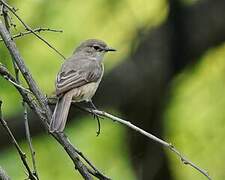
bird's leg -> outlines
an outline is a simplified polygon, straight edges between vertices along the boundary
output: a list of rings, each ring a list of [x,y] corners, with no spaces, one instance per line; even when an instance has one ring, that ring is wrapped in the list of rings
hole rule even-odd
[[[89,101],[91,106],[92,106],[92,113],[94,117],[94,119],[97,119],[97,132],[96,130],[97,137],[100,133],[101,127],[100,125],[100,121],[99,118],[100,116],[93,111],[93,110],[97,110],[97,109],[93,102],[92,101],[91,99],[90,101]]]
[[[92,110],[91,114],[92,113],[94,117],[98,117],[99,118],[104,119],[104,117],[94,112],[94,110],[98,110],[92,101],[92,100],[89,101],[91,105],[91,112]]]

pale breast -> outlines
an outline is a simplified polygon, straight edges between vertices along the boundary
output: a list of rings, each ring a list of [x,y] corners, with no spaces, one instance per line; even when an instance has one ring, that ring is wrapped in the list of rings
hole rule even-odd
[[[91,99],[94,95],[97,89],[102,78],[104,71],[104,67],[102,63],[102,67],[103,69],[102,74],[98,81],[96,82],[92,82],[84,85],[78,88],[76,88],[72,90],[73,92],[73,100],[75,100],[77,102],[86,101],[90,101]]]

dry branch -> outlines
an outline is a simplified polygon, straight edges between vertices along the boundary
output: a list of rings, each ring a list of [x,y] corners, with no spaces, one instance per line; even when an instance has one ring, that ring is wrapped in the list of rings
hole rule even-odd
[[[198,166],[189,160],[181,153],[175,148],[175,146],[170,143],[167,142],[155,136],[132,124],[130,121],[124,120],[106,112],[97,110],[92,110],[89,112],[93,111],[100,116],[106,117],[114,121],[124,125],[132,129],[145,136],[163,146],[167,148],[178,156],[185,165],[189,165],[201,173],[205,176],[210,180],[211,180],[211,178],[208,173],[208,172]]]
[[[66,59],[64,55],[60,52],[46,40],[38,34],[28,25],[24,22],[16,12],[16,9],[12,7],[3,0],[0,0],[0,4],[1,2],[3,6],[4,6],[17,18],[25,28],[28,32],[29,31],[33,34],[39,39],[45,43],[46,45],[52,49],[59,55],[64,59]]]
[[[91,108],[80,107],[82,106],[77,105],[77,103],[73,101],[72,104],[84,111],[92,114],[93,112],[102,117],[105,117],[112,120],[115,122],[122,124],[128,127],[133,130],[134,130],[152,140],[159,144],[168,149],[174,153],[179,157],[183,164],[188,165],[189,165],[198,171],[210,180],[213,179],[209,176],[208,172],[198,166],[185,157],[181,152],[176,149],[174,145],[163,140],[150,133],[149,133],[142,129],[136,126],[129,121],[122,119],[104,111],[89,109]],[[56,98],[52,97],[50,98],[49,99],[49,104],[55,104],[56,102]]]
[[[61,33],[64,31],[55,29],[47,28],[37,28],[32,30],[35,32],[38,32],[39,33],[43,31],[54,32]],[[21,32],[12,36],[13,40],[14,39],[25,36],[31,34],[32,34],[32,32],[28,30],[27,31]],[[3,39],[0,39],[0,41],[3,41]]]
[[[37,169],[36,165],[35,156],[35,151],[32,144],[32,141],[30,133],[29,125],[28,121],[27,106],[26,102],[23,101],[22,103],[24,108],[24,121],[26,134],[26,138],[28,142],[29,148],[31,155],[33,167],[33,173],[37,178],[37,180],[39,180]]]
[[[36,176],[32,173],[31,169],[28,164],[26,160],[26,155],[22,150],[16,140],[10,129],[7,124],[7,122],[3,119],[1,105],[2,107],[2,102],[0,99],[0,122],[8,134],[12,142],[16,148],[24,165],[27,171],[28,171],[28,175],[29,179],[33,180],[37,180]]]

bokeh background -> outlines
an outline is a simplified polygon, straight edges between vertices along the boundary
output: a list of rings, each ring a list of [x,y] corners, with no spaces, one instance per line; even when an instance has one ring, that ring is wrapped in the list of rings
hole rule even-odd
[[[225,147],[224,143],[225,133],[225,35],[225,0],[115,0],[111,1],[103,0],[69,0],[65,1],[55,0],[10,0],[9,3],[19,9],[18,13],[32,28],[43,27],[62,29],[63,33],[44,32],[40,34],[68,58],[76,46],[82,41],[89,38],[100,38],[119,51],[115,53],[107,55],[105,62],[105,76],[93,100],[97,107],[129,120],[138,126],[172,143],[191,160],[201,167],[208,170],[213,179],[221,180],[225,179]],[[79,111],[76,107],[71,107],[69,121],[65,130],[72,142],[101,170],[115,180],[205,180],[203,176],[191,168],[183,165],[175,155],[144,137],[122,126],[106,119],[102,120],[102,131],[99,137],[95,135],[96,123],[90,115]],[[40,178],[44,180],[81,179],[80,175],[75,171],[72,163],[62,148],[49,136],[45,133],[38,119],[33,113],[29,111],[29,118],[33,140],[33,145],[36,151],[37,165]],[[16,40],[19,49],[35,79],[42,90],[49,96],[54,95],[54,85],[55,77],[63,61],[60,57],[43,43],[31,35]],[[19,142],[29,157],[28,145],[25,139],[25,133],[23,121],[23,110],[20,97],[14,88],[4,79],[0,77],[0,98],[3,102],[3,113]],[[16,151],[2,127],[0,127],[0,166],[6,170],[13,180],[19,180],[27,178],[23,166]],[[0,62],[13,71],[9,54],[3,43],[0,43]],[[13,22],[17,25],[13,32],[15,34],[25,30],[13,17]]]

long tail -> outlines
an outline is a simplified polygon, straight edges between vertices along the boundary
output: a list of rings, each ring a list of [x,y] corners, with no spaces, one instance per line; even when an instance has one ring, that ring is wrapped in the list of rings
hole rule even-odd
[[[64,96],[59,99],[56,105],[52,118],[50,125],[50,132],[55,132],[55,131],[59,132],[63,132],[67,119],[70,107],[73,94],[70,91],[65,94],[64,95]]]

